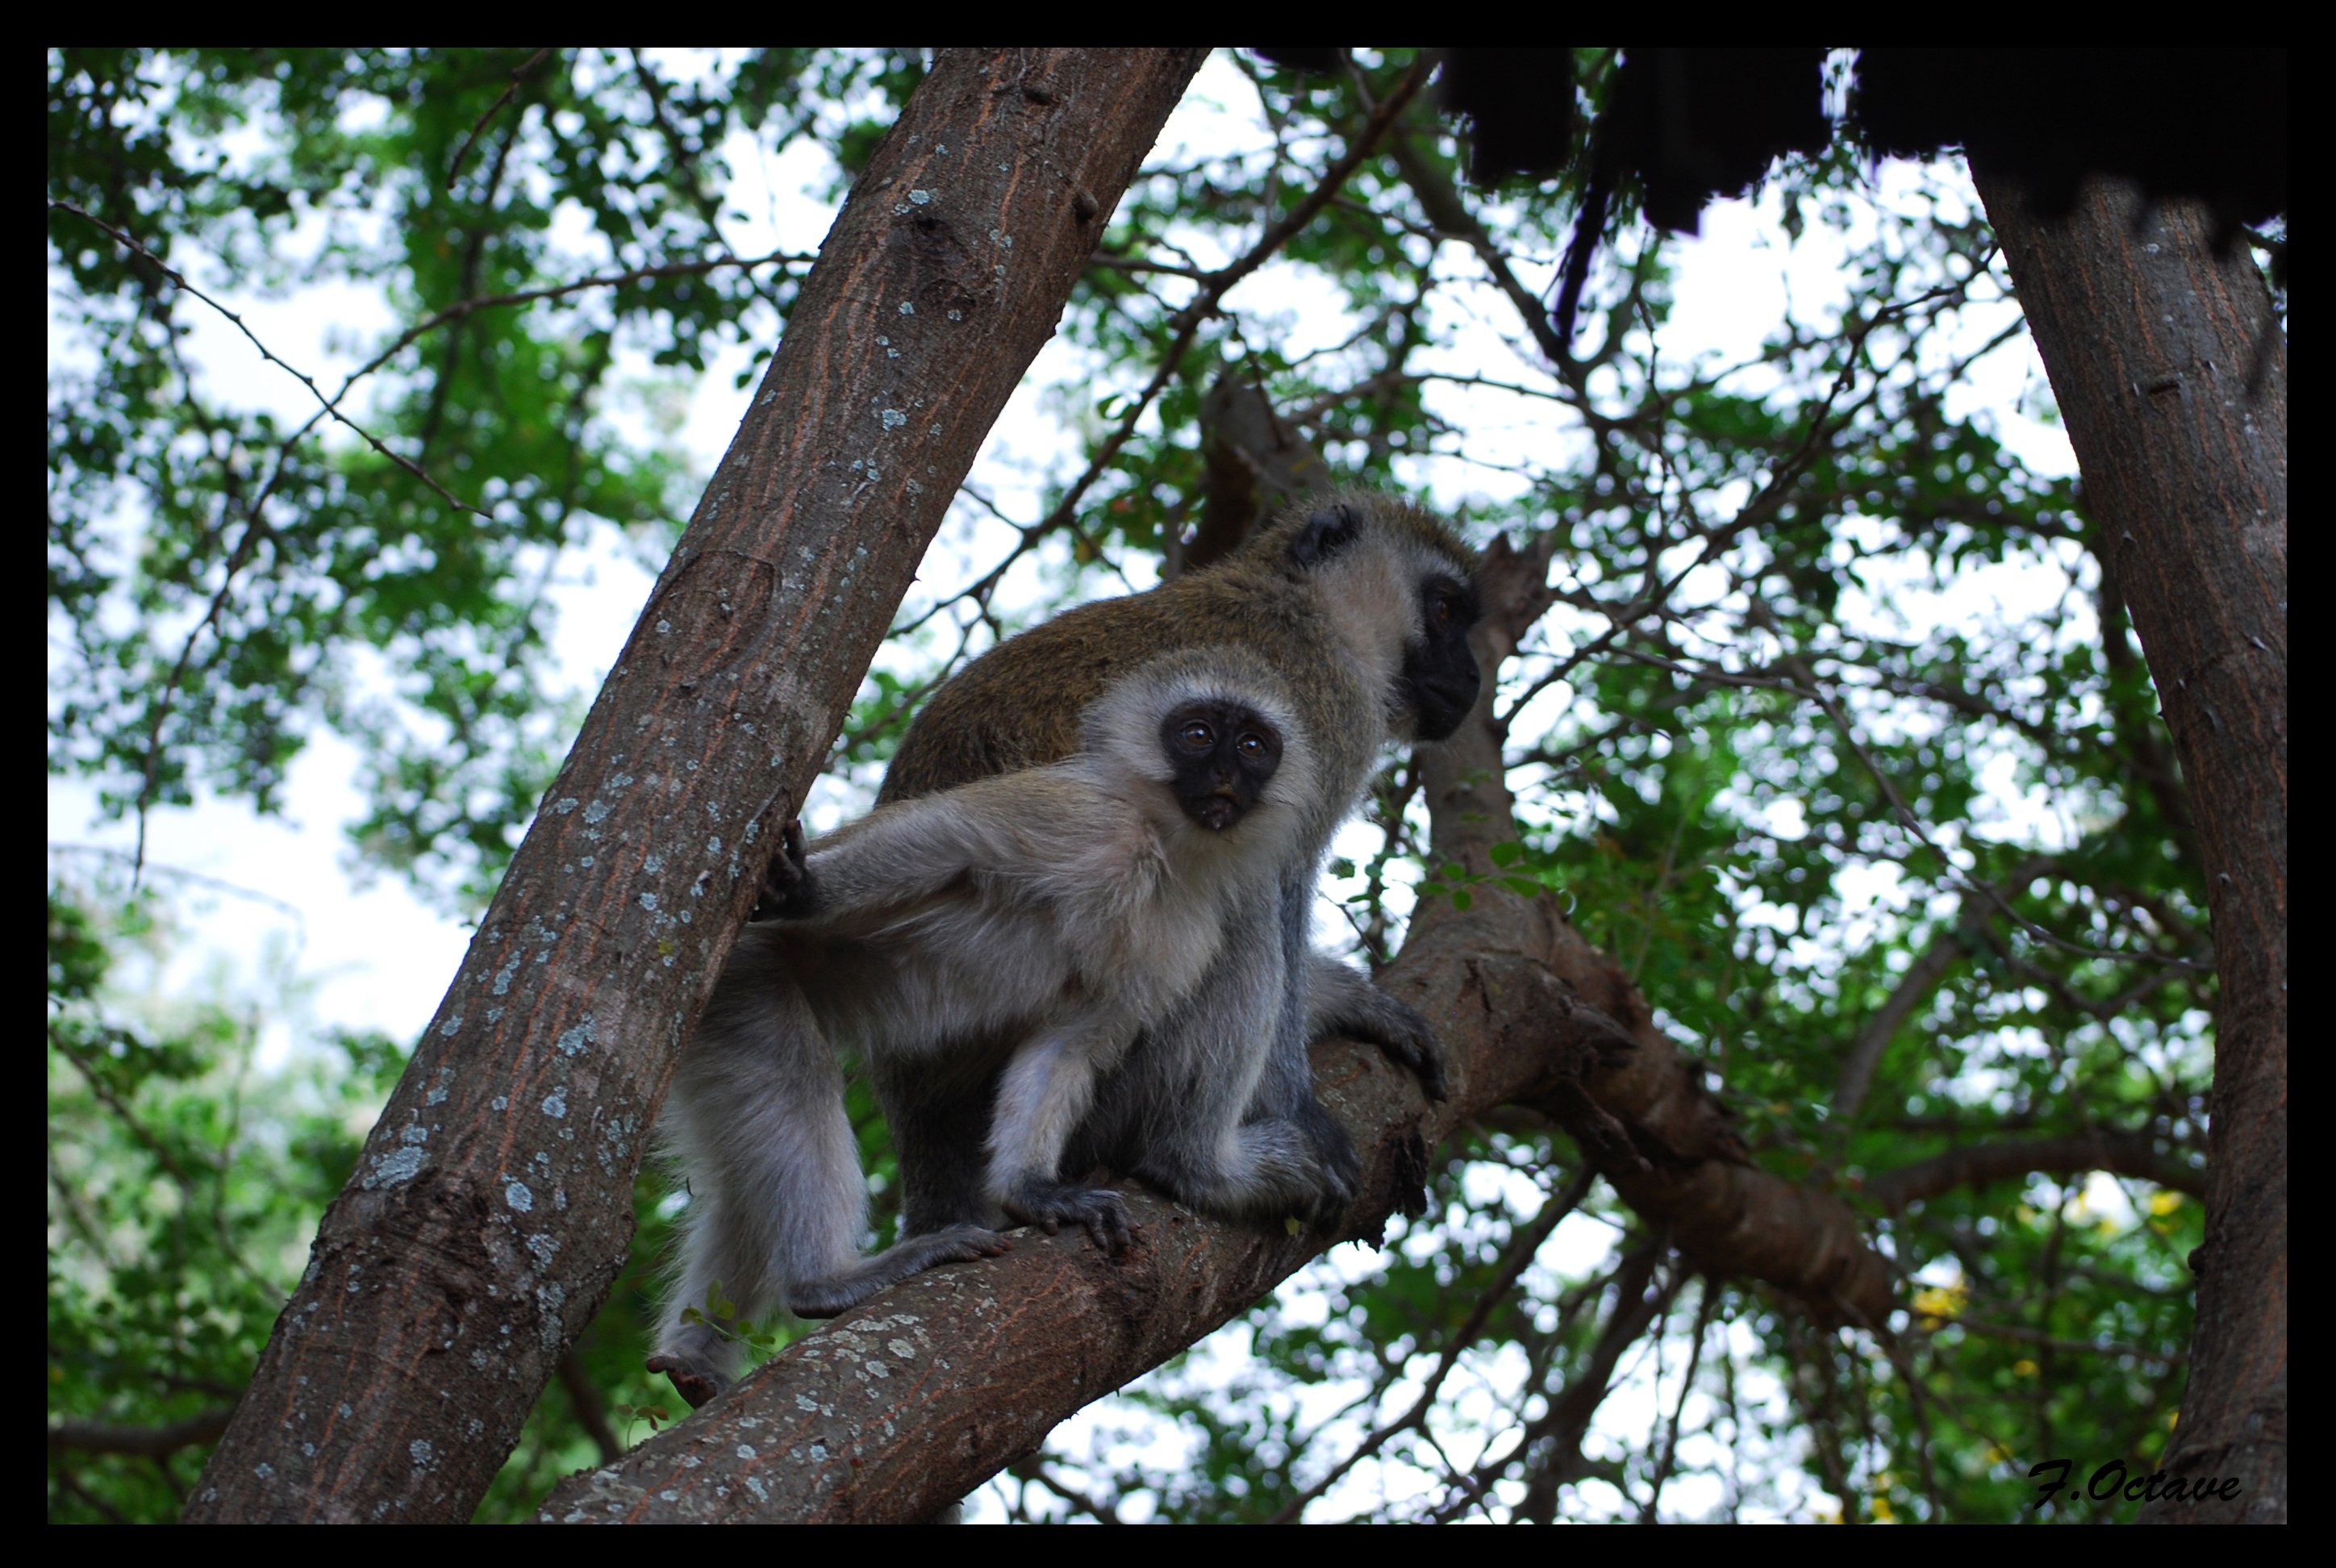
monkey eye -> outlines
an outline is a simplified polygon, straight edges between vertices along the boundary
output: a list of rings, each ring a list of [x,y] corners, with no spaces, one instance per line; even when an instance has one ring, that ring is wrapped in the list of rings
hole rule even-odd
[[[1206,723],[1195,720],[1186,723],[1179,731],[1179,737],[1183,744],[1195,750],[1206,749],[1213,745],[1215,738],[1213,731]]]
[[[1264,754],[1268,748],[1264,737],[1254,732],[1245,732],[1237,738],[1236,748],[1243,756],[1253,759]]]

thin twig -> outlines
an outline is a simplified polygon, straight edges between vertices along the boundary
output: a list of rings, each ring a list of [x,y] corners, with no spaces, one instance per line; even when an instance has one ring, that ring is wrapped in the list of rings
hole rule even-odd
[[[179,288],[205,303],[237,326],[268,362],[275,364],[306,385],[324,406],[322,412],[356,433],[378,453],[414,475],[454,508],[492,521],[492,512],[458,499],[416,463],[392,450],[361,426],[339,413],[332,401],[327,401],[313,378],[277,355],[250,329],[240,314],[229,309],[194,285],[128,233],[72,202],[51,198],[49,207],[73,213],[109,234],[120,243],[151,263]]]
[[[480,115],[451,162],[445,189],[451,193],[462,165],[472,147],[490,122],[514,95],[526,76],[551,53],[550,46],[537,50],[528,60],[510,73],[510,82],[503,93]]]

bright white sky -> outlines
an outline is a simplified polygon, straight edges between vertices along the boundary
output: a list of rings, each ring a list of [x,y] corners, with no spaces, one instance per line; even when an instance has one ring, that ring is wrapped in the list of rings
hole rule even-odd
[[[146,853],[151,874],[179,908],[185,929],[154,989],[162,996],[244,991],[264,969],[290,970],[306,999],[263,1024],[263,1065],[277,1063],[322,1026],[376,1027],[403,1040],[417,1037],[454,973],[469,933],[389,878],[359,888],[348,876],[343,828],[360,815],[352,747],[326,734],[291,765],[283,817],[262,819],[239,803],[212,799],[151,816]],[[1662,338],[1667,358],[1749,360],[1792,300],[1804,314],[1843,298],[1839,241],[1817,230],[1789,246],[1771,201],[1720,203],[1705,212],[1700,237],[1669,239],[1678,261],[1677,307]],[[283,357],[331,387],[398,324],[380,293],[337,284],[280,301],[238,296],[200,263],[190,271]],[[596,692],[646,597],[651,579],[606,531],[555,578],[560,661],[577,691]],[[802,147],[775,161],[741,136],[725,148],[738,187],[730,204],[756,216],[727,235],[738,254],[815,250],[832,210],[803,192],[820,180],[822,153]],[[1014,517],[1032,519],[1040,510],[1034,476],[1059,472],[1072,453],[1057,424],[1038,412],[1036,393],[1065,351],[1056,339],[995,429],[972,477]],[[2036,471],[2073,473],[2074,460],[2059,430],[2031,416],[2048,403],[2039,365],[2024,341],[1985,360],[1954,398],[1992,411],[2000,437]],[[315,406],[307,393],[209,311],[190,301],[178,314],[195,329],[189,348],[214,396],[299,421]],[[1256,144],[1260,133],[1251,86],[1222,53],[1209,63],[1163,139],[1210,152]],[[734,384],[751,355],[742,346],[710,369],[689,403],[680,433],[702,474],[710,474],[750,395]],[[130,850],[136,824],[102,819],[86,784],[49,779],[50,842]],[[1342,337],[1298,279],[1270,267],[1241,286],[1232,304],[1288,315],[1296,332]],[[2024,606],[2060,592],[2057,572],[2036,583],[2008,569],[1970,579],[1964,602],[1933,607],[1942,620],[1994,603]],[[1465,424],[1490,416],[1487,442],[1547,440],[1552,432],[1520,427],[1514,406],[1472,410],[1455,394],[1439,410]],[[1587,1221],[1576,1238],[1561,1230],[1543,1262],[1563,1271],[1602,1256],[1611,1235]],[[1478,337],[1461,348],[1484,366],[1514,364],[1514,326],[1489,310]],[[1644,1436],[1654,1405],[1611,1399],[1600,1423],[1628,1441]],[[1484,472],[1429,465],[1417,476],[1441,503],[1456,502]],[[612,413],[644,433],[657,414],[650,399],[617,397]],[[605,268],[579,219],[568,232],[580,273]],[[927,564],[939,581],[955,573],[951,529]],[[1320,1294],[1284,1291],[1284,1310],[1319,1314]],[[845,806],[815,793],[807,814],[822,826]],[[1883,167],[1879,199],[1912,183],[1904,170]],[[1342,1248],[1341,1270],[1368,1270],[1373,1253]],[[637,354],[616,380],[647,379],[647,362]],[[981,563],[1000,551],[976,534],[971,559]],[[1995,326],[1973,311],[1966,331],[1982,335]],[[1692,1513],[1698,1501],[1674,1492],[1669,1506]],[[52,357],[73,352],[52,329]],[[1222,1335],[1210,1354],[1241,1355]],[[2008,798],[2004,810],[2022,816],[2032,808]]]

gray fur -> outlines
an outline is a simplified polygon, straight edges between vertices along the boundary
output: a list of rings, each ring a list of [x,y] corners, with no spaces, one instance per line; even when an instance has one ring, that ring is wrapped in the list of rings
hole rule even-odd
[[[1139,1175],[1190,1206],[1233,1217],[1332,1219],[1353,1199],[1360,1167],[1350,1140],[1315,1096],[1306,1046],[1326,1033],[1377,1042],[1439,1098],[1445,1090],[1440,1044],[1420,1015],[1312,948],[1309,933],[1321,861],[1389,740],[1441,739],[1477,694],[1476,673],[1465,637],[1477,612],[1472,560],[1445,524],[1382,497],[1347,492],[1319,510],[1287,512],[1229,560],[1146,593],[1080,607],[1001,644],[943,687],[911,726],[888,774],[883,799],[900,799],[1057,757],[1068,744],[1064,720],[1128,659],[1148,650],[1220,642],[1252,650],[1288,685],[1318,745],[1321,786],[1304,828],[1289,838],[1272,893],[1241,907],[1209,976],[1159,1027],[1147,1029],[1101,1082],[1064,1168],[1079,1173],[1099,1164]],[[982,1215],[984,1139],[998,1078],[945,1084],[879,1062],[872,1075],[900,1157],[908,1231],[940,1232]]]
[[[1242,1208],[1232,1193],[1305,1192],[1306,1151],[1240,1125],[1263,1060],[1260,1023],[1282,1011],[1285,969],[1278,951],[1221,952],[1225,931],[1251,929],[1280,897],[1280,867],[1321,816],[1317,746],[1260,660],[1221,648],[1165,655],[1118,681],[1090,706],[1084,750],[1059,763],[881,808],[773,870],[793,918],[759,923],[745,931],[676,1074],[659,1129],[691,1190],[676,1274],[651,1365],[697,1404],[736,1375],[736,1341],[682,1313],[705,1307],[715,1281],[750,1320],[779,1305],[803,1317],[832,1316],[915,1271],[1005,1250],[994,1228],[1002,1214],[1047,1228],[1076,1222],[1116,1252],[1131,1232],[1119,1194],[1062,1182],[1066,1150],[1141,1033],[1192,1010],[1194,993],[1220,983],[1241,989],[1238,1008],[1210,1008],[1205,1050],[1179,1078],[1186,1121],[1210,1125],[1186,1185],[1215,1209]],[[938,1096],[978,1090],[1003,1062],[1001,1086],[967,1217],[862,1260],[866,1193],[834,1047],[853,1047],[883,1071],[922,1080]],[[1249,813],[1221,833],[1199,825],[1179,806],[1160,733],[1163,716],[1195,697],[1255,709],[1281,737],[1281,756]]]

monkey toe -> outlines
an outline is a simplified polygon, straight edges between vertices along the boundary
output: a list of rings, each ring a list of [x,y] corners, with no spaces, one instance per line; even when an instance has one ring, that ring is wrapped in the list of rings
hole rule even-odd
[[[1442,1040],[1431,1024],[1416,1010],[1391,997],[1381,997],[1387,1008],[1378,1026],[1364,1036],[1378,1045],[1386,1055],[1413,1073],[1428,1099],[1442,1102],[1449,1097]]]
[[[933,1256],[932,1262],[954,1261],[970,1261],[1002,1255],[1013,1250],[1012,1239],[1002,1233],[981,1226],[959,1225],[937,1234],[935,1240],[941,1244]]]
[[[1321,1183],[1335,1192],[1341,1203],[1351,1199],[1359,1188],[1362,1164],[1351,1140],[1341,1126],[1325,1114],[1320,1114],[1306,1127],[1319,1156]]]
[[[652,1373],[664,1373],[675,1389],[693,1409],[703,1407],[727,1386],[728,1380],[685,1357],[675,1355],[656,1355],[647,1359],[646,1368]]]
[[[812,912],[814,901],[811,874],[807,866],[804,838],[799,819],[791,819],[783,831],[781,843],[766,864],[762,890],[751,916],[754,919],[801,919]]]
[[[1131,1219],[1124,1211],[1115,1209],[1088,1226],[1089,1238],[1096,1248],[1115,1261],[1124,1259],[1133,1249],[1134,1227]]]
[[[1096,1249],[1115,1261],[1125,1257],[1133,1246],[1134,1226],[1120,1195],[1115,1192],[1098,1190],[1082,1194],[1093,1202],[1081,1222],[1091,1242]]]
[[[1051,1237],[1066,1223],[1079,1226],[1097,1249],[1116,1259],[1124,1255],[1132,1243],[1134,1226],[1122,1197],[1116,1191],[1047,1184],[1026,1188],[1005,1203],[1009,1213],[1025,1222],[1037,1225]]]
[[[1413,1073],[1426,1096],[1434,1103],[1448,1100],[1449,1090],[1440,1044],[1435,1043],[1410,1042],[1401,1048],[1388,1047],[1389,1054]]]

